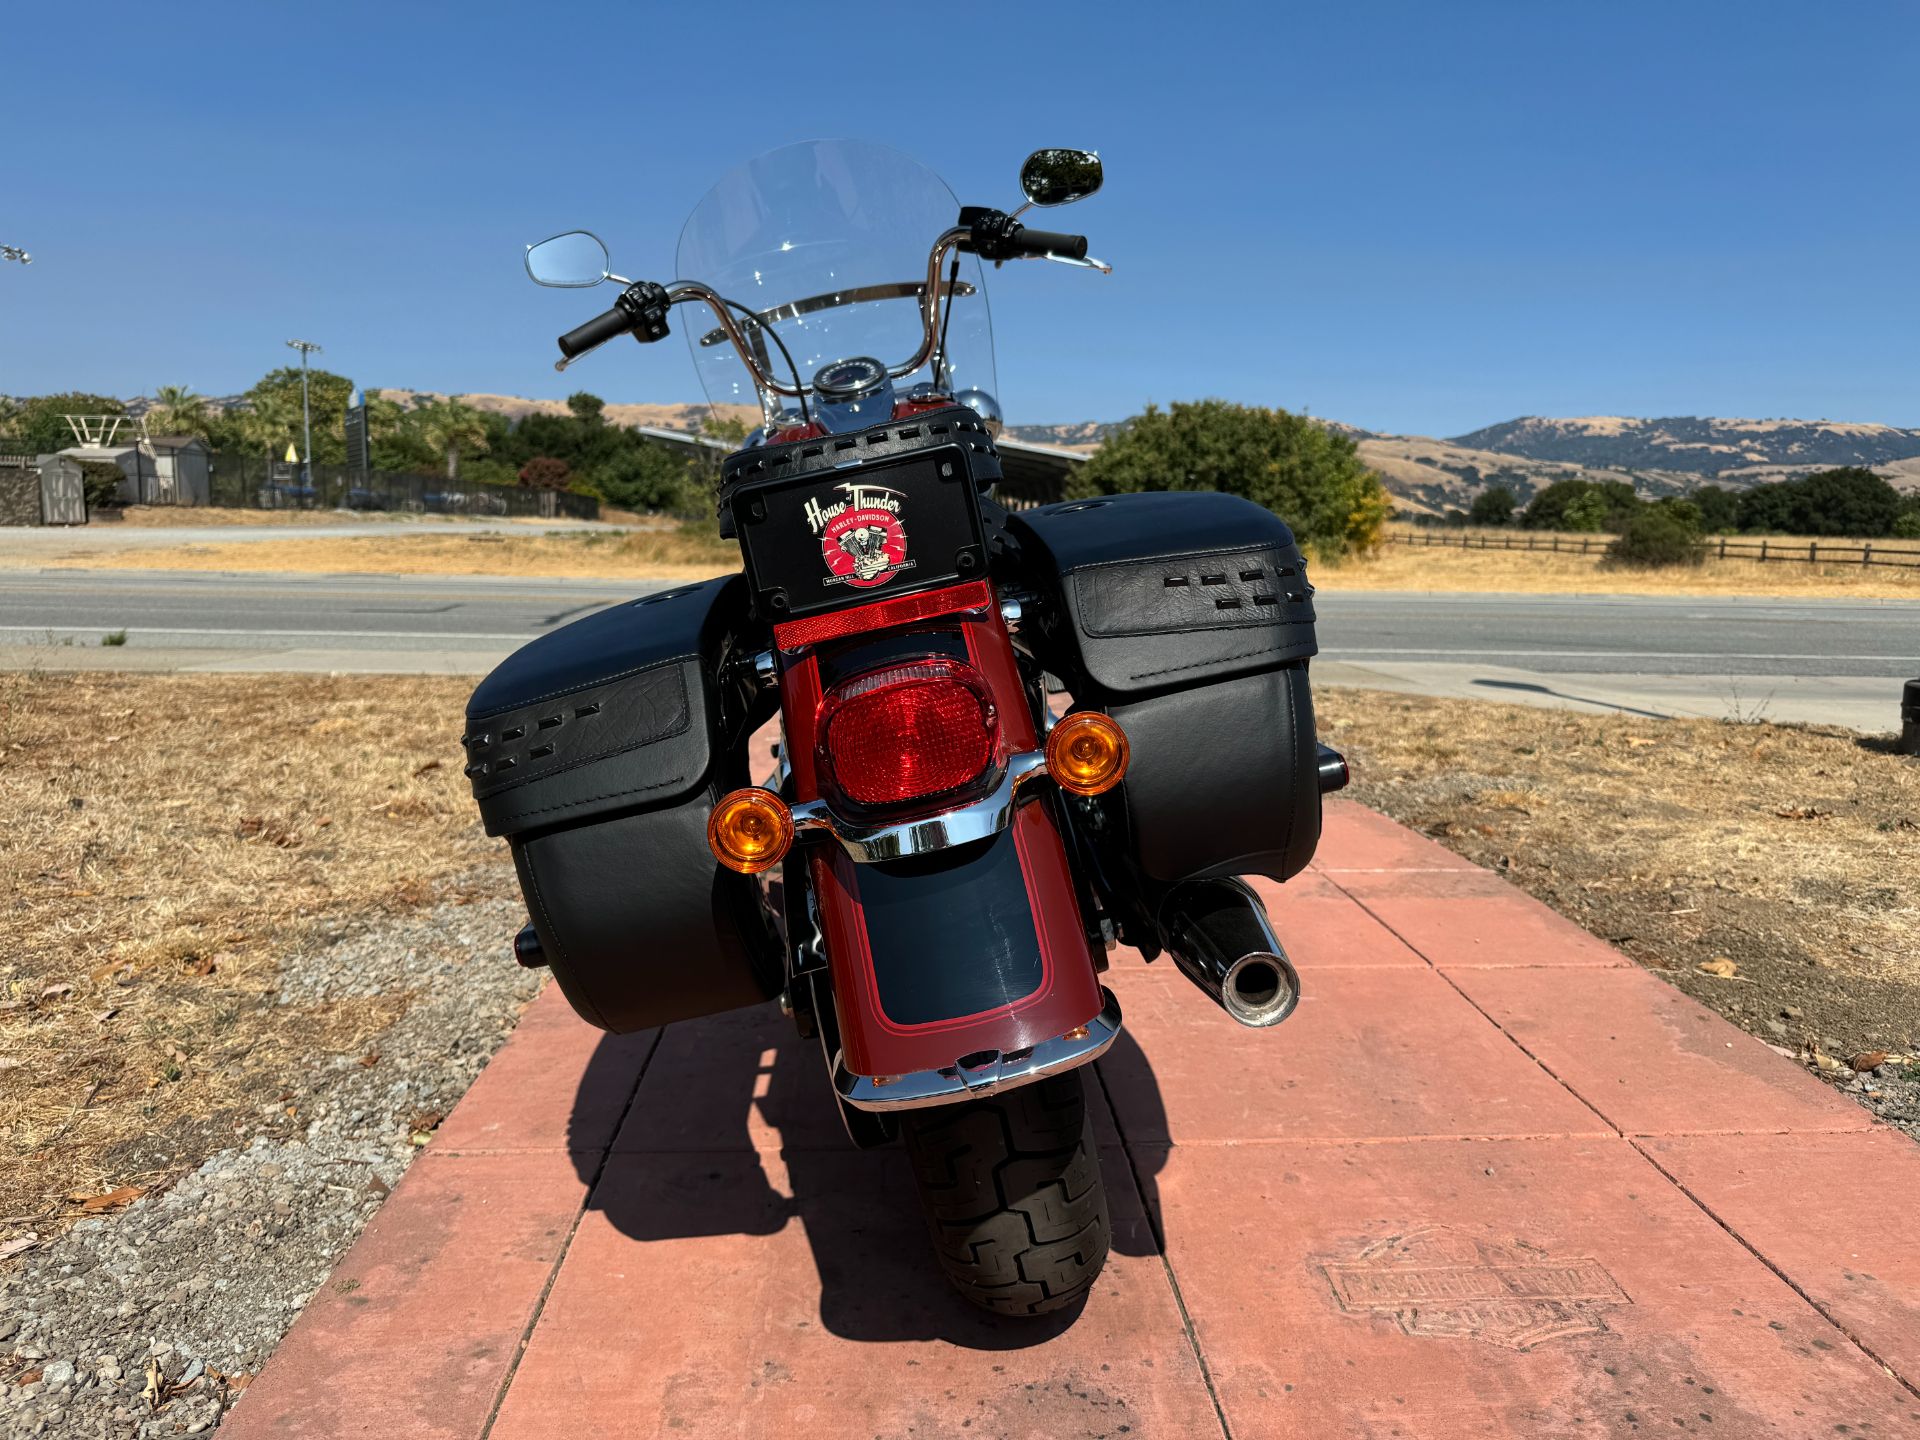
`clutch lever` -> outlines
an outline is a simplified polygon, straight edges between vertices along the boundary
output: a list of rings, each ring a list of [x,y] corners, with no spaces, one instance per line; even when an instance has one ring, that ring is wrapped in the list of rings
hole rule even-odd
[[[1104,274],[1111,274],[1113,269],[1112,265],[1092,257],[1082,259],[1058,254],[1048,253],[1039,258],[1079,268],[1095,269]]]

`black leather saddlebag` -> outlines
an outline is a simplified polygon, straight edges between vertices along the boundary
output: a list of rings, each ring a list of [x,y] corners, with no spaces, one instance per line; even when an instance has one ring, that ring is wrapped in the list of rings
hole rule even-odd
[[[1133,858],[1147,876],[1165,882],[1256,873],[1283,880],[1306,866],[1318,842],[1321,811],[1307,662],[1316,650],[1311,592],[1302,557],[1288,526],[1266,509],[1237,497],[1209,492],[1150,492],[1051,505],[1010,515],[1006,528],[1020,550],[1026,578],[1041,598],[1034,636],[1042,660],[1065,681],[1077,704],[1105,710],[1121,723],[1131,743],[1130,769],[1120,791]]]
[[[717,796],[747,781],[745,741],[754,723],[745,688],[721,683],[746,614],[746,585],[735,575],[612,607],[541,637],[510,656],[479,685],[467,706],[467,771],[487,832],[508,838],[536,933],[559,985],[582,1018],[609,1031],[624,1032],[758,1003],[777,993],[782,966],[778,942],[755,881],[718,866],[705,839],[705,824]]]

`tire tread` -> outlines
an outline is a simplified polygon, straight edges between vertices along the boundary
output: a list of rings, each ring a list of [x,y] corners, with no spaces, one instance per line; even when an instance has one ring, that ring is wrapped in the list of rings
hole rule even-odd
[[[1076,1070],[984,1099],[907,1115],[902,1126],[936,1255],[955,1288],[968,1300],[996,1313],[1032,1317],[1065,1308],[1087,1295],[1109,1252],[1110,1224],[1081,1076]]]

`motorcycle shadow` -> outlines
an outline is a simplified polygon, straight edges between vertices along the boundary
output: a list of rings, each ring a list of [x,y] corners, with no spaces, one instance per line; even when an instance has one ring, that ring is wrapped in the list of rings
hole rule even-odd
[[[577,1169],[593,1189],[587,1205],[623,1236],[644,1242],[778,1236],[796,1225],[806,1248],[771,1238],[751,1263],[764,1269],[766,1292],[801,1304],[817,1286],[819,1324],[836,1336],[865,1343],[937,1338],[975,1350],[1012,1350],[1043,1343],[1072,1326],[1079,1307],[1036,1321],[994,1317],[962,1301],[945,1285],[923,1226],[909,1166],[898,1145],[861,1152],[845,1136],[816,1043],[801,1041],[773,1005],[667,1027],[634,1090],[633,1038],[603,1037],[581,1078],[570,1126]],[[1158,1255],[1159,1245],[1136,1196],[1136,1177],[1151,1207],[1160,1149],[1135,1156],[1110,1146],[1102,1154],[1117,1255]],[[1100,1065],[1126,1073],[1130,1110],[1158,1108],[1159,1098],[1145,1054],[1125,1031]],[[739,1254],[696,1242],[664,1261],[661,1280],[694,1283],[719,1271],[738,1274]],[[605,1165],[597,1147],[612,1099],[631,1090],[632,1097]],[[1105,1107],[1103,1086],[1088,1074],[1089,1103]]]

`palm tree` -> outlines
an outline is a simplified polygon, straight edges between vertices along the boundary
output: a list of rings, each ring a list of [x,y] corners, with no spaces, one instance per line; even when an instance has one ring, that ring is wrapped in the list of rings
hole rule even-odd
[[[240,420],[241,433],[249,447],[263,450],[276,460],[301,432],[301,413],[297,402],[278,392],[270,392],[256,398]]]
[[[158,388],[154,401],[147,414],[148,433],[160,435],[208,435],[211,417],[207,399],[184,386],[167,385]]]
[[[488,447],[488,434],[483,414],[451,397],[420,408],[408,417],[425,443],[446,456],[448,480],[456,480],[461,451],[484,452]]]

